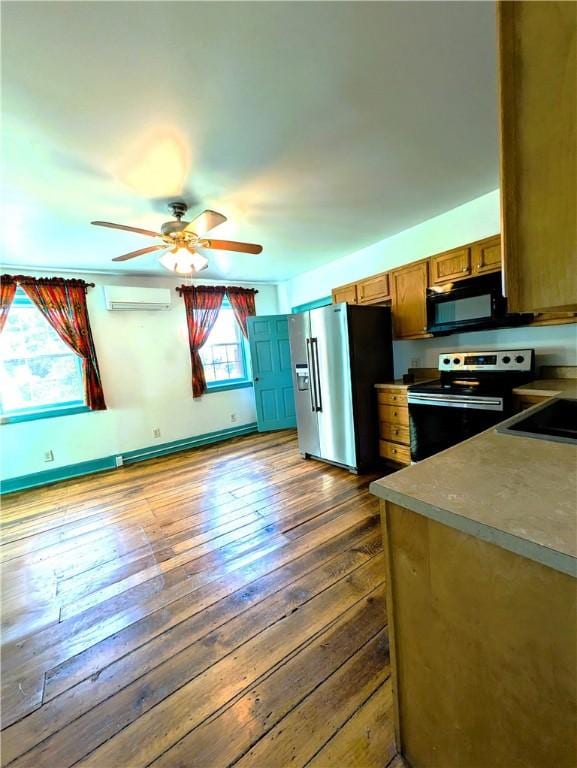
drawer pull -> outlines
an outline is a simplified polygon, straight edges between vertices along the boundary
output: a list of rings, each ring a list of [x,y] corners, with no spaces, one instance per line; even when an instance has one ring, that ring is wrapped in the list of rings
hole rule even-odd
[[[398,435],[399,434],[399,430],[397,429],[395,429],[394,432],[395,435]]]

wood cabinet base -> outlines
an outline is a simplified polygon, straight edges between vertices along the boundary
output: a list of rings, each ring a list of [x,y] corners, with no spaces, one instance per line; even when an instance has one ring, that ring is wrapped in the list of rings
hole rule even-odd
[[[395,705],[397,748],[413,768],[484,768],[496,766],[523,768],[573,768],[577,763],[577,580],[388,502],[381,507],[387,567],[387,600]]]

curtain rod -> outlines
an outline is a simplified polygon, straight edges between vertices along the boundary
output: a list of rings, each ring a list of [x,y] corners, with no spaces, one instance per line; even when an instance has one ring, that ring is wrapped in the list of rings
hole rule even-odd
[[[206,285],[183,285],[175,287],[175,290],[181,295],[183,291],[200,288],[207,289],[215,290],[219,291],[224,290],[225,294],[229,290],[239,290],[243,291],[247,293],[252,293],[257,294],[259,291],[253,288],[246,288],[239,286],[228,286]]]
[[[3,282],[9,281],[19,283],[33,283],[48,284],[81,285],[86,288],[95,287],[95,283],[88,283],[81,279],[73,278],[49,277],[45,277],[39,278],[26,275],[16,275],[4,274],[0,276],[0,281]]]

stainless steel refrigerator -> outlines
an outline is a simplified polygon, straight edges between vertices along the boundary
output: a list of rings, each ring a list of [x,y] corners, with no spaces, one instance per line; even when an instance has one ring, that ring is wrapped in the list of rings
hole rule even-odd
[[[365,307],[340,303],[289,316],[289,333],[297,420],[299,449],[304,458],[312,457],[343,466],[354,472],[363,472],[378,461],[378,417],[374,384],[393,380],[393,367],[390,307]]]

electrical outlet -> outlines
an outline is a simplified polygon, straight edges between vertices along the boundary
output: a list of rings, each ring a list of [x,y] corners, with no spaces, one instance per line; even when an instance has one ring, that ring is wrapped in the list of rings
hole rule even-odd
[[[50,462],[54,461],[54,455],[52,450],[49,450],[44,452],[44,461],[46,462]]]
[[[231,422],[233,423],[237,422],[237,416],[234,412],[230,417]]]
[[[419,368],[420,366],[420,358],[413,358],[411,361],[411,368]]]
[[[116,467],[120,467],[123,466],[123,457],[122,455],[118,455],[115,457]]]
[[[154,428],[153,431],[153,435],[155,438],[159,438],[161,435],[161,433],[160,428]]]

